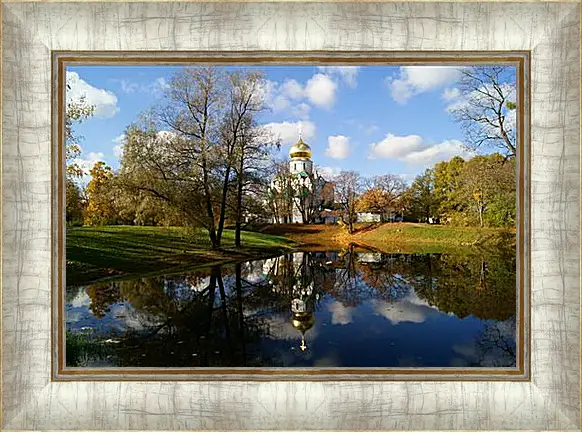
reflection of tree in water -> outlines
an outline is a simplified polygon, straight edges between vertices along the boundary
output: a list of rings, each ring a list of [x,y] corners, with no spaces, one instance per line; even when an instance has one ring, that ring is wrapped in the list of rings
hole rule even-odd
[[[263,339],[297,338],[300,342],[302,334],[309,335],[314,324],[314,314],[325,300],[333,299],[348,307],[372,300],[396,303],[415,293],[418,298],[441,311],[463,317],[471,315],[484,319],[505,320],[515,315],[515,256],[477,254],[464,256],[440,255],[364,253],[351,247],[341,253],[294,253],[266,260],[175,276],[144,278],[89,286],[84,289],[91,299],[90,309],[97,318],[111,314],[124,320],[125,328],[116,338],[120,343],[111,345],[121,366],[247,366],[275,365],[274,359],[265,359],[261,349]],[[479,344],[481,358],[474,358],[477,365],[500,357],[490,353],[502,351],[515,360],[515,340],[513,336],[513,356],[511,334],[496,332],[497,322],[487,322]],[[273,326],[277,317],[295,327],[295,334],[284,337]]]
[[[304,352],[307,348],[306,337],[315,323],[315,313],[327,288],[333,287],[335,276],[334,270],[325,268],[325,264],[330,262],[330,255],[323,253],[295,253],[268,260],[264,269],[269,286],[270,296],[257,297],[254,305],[264,316],[268,331],[267,335],[271,338],[296,338],[301,341],[299,348]],[[291,334],[282,335],[281,323],[277,320],[273,321],[273,314],[291,325],[296,330]],[[270,300],[270,304],[265,304],[264,300]]]
[[[225,285],[223,268],[215,268],[211,271],[205,287],[187,292],[183,290],[184,279],[165,283],[166,291],[163,295],[159,289],[145,300],[141,291],[137,300],[144,303],[131,304],[137,309],[149,316],[156,315],[158,322],[157,326],[126,334],[124,344],[120,346],[122,365],[138,365],[161,366],[170,364],[174,366],[223,366],[246,365],[253,360],[247,359],[246,346],[249,342],[257,342],[263,331],[262,323],[251,316],[245,316],[243,308],[244,304],[241,271],[241,265],[237,265],[235,271],[235,283],[233,288]],[[189,293],[181,298],[171,297],[174,293]]]
[[[410,270],[413,255],[393,254],[381,254],[377,253],[370,257],[366,254],[361,254],[358,260],[357,265],[359,272],[359,278],[368,286],[375,289],[377,292],[375,297],[387,301],[391,301],[395,302],[403,298],[410,293],[411,285],[414,280],[415,276]],[[432,276],[428,278],[432,281]]]
[[[496,367],[512,367],[516,365],[516,323],[515,316],[505,321],[501,321],[489,322],[485,324],[484,328],[477,341],[478,365]]]
[[[516,367],[516,323],[515,316],[513,316],[503,321],[485,321],[482,330],[474,341],[470,343],[453,347],[454,352],[461,355],[460,364],[470,366],[497,367]]]
[[[427,284],[424,278],[420,278],[421,284],[416,284],[419,280],[415,278],[411,279],[412,284],[418,296],[445,313],[452,313],[461,319],[470,315],[484,319],[505,320],[516,313],[516,297],[515,255],[494,255],[476,254],[474,255],[432,255],[421,257],[415,261],[413,268],[416,275],[428,275],[432,272],[435,277],[434,284]]]
[[[85,290],[91,301],[89,308],[92,312],[94,316],[99,318],[104,317],[106,313],[110,312],[110,305],[120,302],[121,298],[118,284],[114,283],[99,283],[88,286]]]

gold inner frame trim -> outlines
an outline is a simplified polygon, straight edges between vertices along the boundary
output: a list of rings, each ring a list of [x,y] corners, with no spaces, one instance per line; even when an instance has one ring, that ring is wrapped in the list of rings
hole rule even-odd
[[[404,380],[431,381],[530,381],[531,365],[526,365],[525,354],[531,347],[530,315],[525,315],[525,292],[530,293],[530,280],[525,278],[526,264],[531,263],[530,248],[525,253],[526,237],[526,225],[530,227],[531,201],[525,202],[526,172],[530,174],[531,158],[525,159],[525,143],[530,144],[530,129],[525,137],[525,113],[530,114],[531,88],[530,51],[481,51],[463,52],[415,51],[413,57],[411,52],[349,52],[327,51],[307,52],[287,51],[278,53],[268,52],[238,51],[218,53],[214,55],[210,52],[158,52],[130,51],[70,52],[52,51],[53,76],[52,93],[52,122],[56,122],[57,137],[53,137],[52,168],[52,179],[57,181],[57,185],[51,189],[53,206],[51,214],[52,242],[51,268],[53,273],[53,294],[58,293],[51,304],[52,381],[159,381],[161,376],[170,376],[172,381],[232,381],[236,380],[253,381],[277,380],[290,381],[400,381]],[[519,169],[517,173],[518,251],[517,330],[518,334],[516,368],[318,368],[185,368],[65,368],[64,283],[65,268],[64,247],[64,167],[64,114],[66,65],[122,65],[198,65],[202,64],[229,65],[235,64],[246,65],[348,64],[369,65],[445,64],[452,65],[505,64],[516,67],[518,102],[517,160]],[[528,340],[524,339],[527,319]],[[526,71],[528,85],[526,90]],[[55,316],[57,320],[55,335]],[[528,104],[526,108],[526,91]]]

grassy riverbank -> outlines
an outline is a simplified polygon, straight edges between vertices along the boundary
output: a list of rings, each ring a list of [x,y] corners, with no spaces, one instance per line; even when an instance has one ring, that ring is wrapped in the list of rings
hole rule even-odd
[[[224,231],[221,251],[211,250],[207,233],[202,229],[197,230],[174,227],[104,226],[102,227],[76,227],[67,229],[66,251],[67,263],[67,286],[83,284],[109,277],[150,273],[211,264],[276,254],[291,249],[295,246],[294,241],[280,236],[251,232],[242,232],[242,248],[234,249],[234,231],[228,230]]]
[[[299,224],[269,225],[262,228],[260,232],[243,232],[243,248],[234,249],[234,231],[226,230],[223,235],[222,247],[218,252],[211,249],[206,231],[174,227],[107,226],[101,227],[79,227],[67,229],[67,286],[85,284],[102,279],[133,275],[141,275],[170,272],[228,262],[270,256],[297,248],[306,250],[341,249],[351,244],[386,252],[419,253],[442,252],[457,252],[479,248],[511,248],[515,246],[515,231],[504,229],[463,228],[447,226],[407,223],[381,224],[362,223],[356,225],[356,232],[350,235],[345,228],[338,225],[303,225]]]
[[[340,248],[353,243],[389,252],[415,252],[419,253],[438,252],[449,252],[472,248],[511,248],[515,246],[515,230],[494,228],[460,227],[411,223],[361,223],[355,225],[355,233],[349,234],[344,227],[337,225],[304,225],[296,224],[274,225],[264,227],[262,231],[269,234],[287,237],[308,248]]]

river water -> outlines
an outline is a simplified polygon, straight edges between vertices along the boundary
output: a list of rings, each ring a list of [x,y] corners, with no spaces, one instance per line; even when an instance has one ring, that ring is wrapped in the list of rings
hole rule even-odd
[[[516,364],[516,293],[515,254],[473,252],[469,254],[388,254],[347,249],[342,251],[302,252],[172,275],[127,279],[66,288],[66,365],[70,367],[459,367],[510,367]]]

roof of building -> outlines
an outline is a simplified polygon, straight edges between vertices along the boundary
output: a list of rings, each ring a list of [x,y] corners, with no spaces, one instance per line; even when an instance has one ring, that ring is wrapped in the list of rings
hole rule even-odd
[[[302,138],[299,138],[298,142],[292,146],[291,147],[289,153],[290,157],[293,158],[297,158],[301,157],[306,158],[311,158],[311,149],[309,145],[302,140]]]

